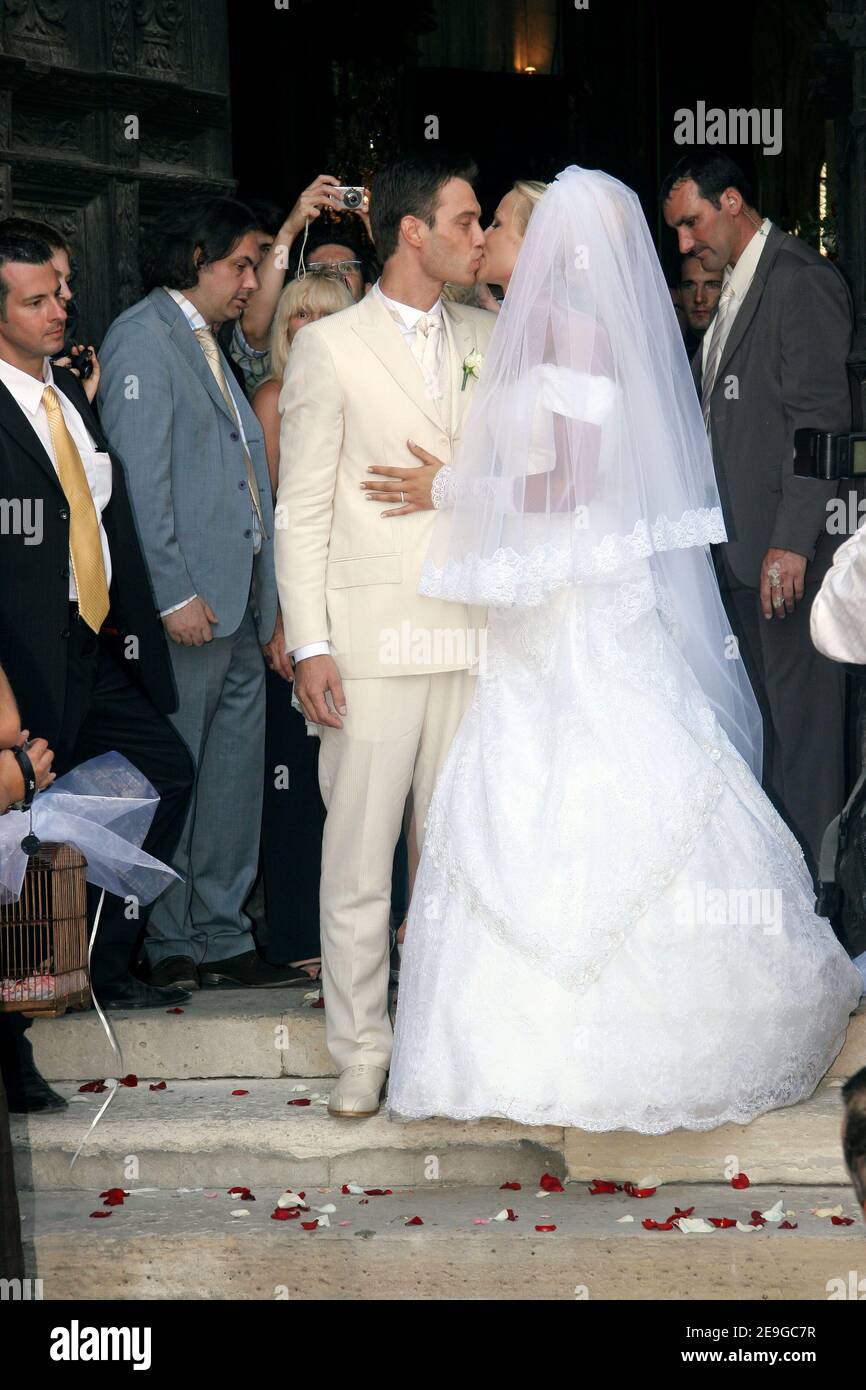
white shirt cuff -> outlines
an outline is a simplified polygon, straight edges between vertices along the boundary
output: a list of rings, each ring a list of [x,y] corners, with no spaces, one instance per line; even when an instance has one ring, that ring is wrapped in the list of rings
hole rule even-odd
[[[330,655],[330,644],[326,640],[305,645],[297,649],[291,653],[293,662],[296,664],[300,661],[316,655]]]
[[[178,611],[186,606],[196,598],[198,594],[193,594],[192,596],[178,604],[161,611],[159,612],[160,619]]]

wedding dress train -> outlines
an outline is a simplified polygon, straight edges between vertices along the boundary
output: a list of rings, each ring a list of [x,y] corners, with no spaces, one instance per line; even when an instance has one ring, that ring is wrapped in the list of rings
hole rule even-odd
[[[678,647],[675,619],[644,561],[609,583],[565,586],[537,607],[491,608],[483,671],[433,796],[403,954],[388,1102],[394,1118],[499,1116],[520,1122],[655,1133],[739,1123],[809,1097],[840,1049],[863,982],[825,920],[815,915],[811,881],[798,845],[721,727]]]

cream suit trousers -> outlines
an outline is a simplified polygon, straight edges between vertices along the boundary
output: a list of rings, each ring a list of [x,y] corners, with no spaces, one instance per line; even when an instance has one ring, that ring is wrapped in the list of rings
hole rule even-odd
[[[318,778],[327,811],[323,843],[321,890],[322,983],[324,992],[327,1045],[338,1071],[359,1063],[389,1068],[392,1034],[387,1005],[389,973],[389,922],[393,857],[407,797],[412,790],[419,847],[423,841],[423,827],[436,779],[472,694],[476,677],[465,669],[445,672],[343,680],[347,709],[342,730],[322,727]]]

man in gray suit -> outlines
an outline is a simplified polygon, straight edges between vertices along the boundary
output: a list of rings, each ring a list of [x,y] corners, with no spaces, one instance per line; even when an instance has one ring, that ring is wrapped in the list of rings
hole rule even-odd
[[[223,322],[238,317],[258,283],[255,270],[260,254],[259,222],[245,205],[224,199],[194,204],[164,225],[147,269],[152,291],[113,322],[102,345],[99,397],[103,427],[126,468],[129,491],[160,614],[168,636],[180,701],[172,721],[189,748],[197,772],[190,810],[173,863],[183,878],[163,894],[150,918],[146,950],[151,984],[266,986],[309,981],[305,972],[268,965],[258,957],[243,906],[256,875],[264,767],[264,666],[261,648],[273,638],[278,606],[273,561],[273,506],[261,429],[217,344],[214,333]]]
[[[744,171],[724,153],[699,151],[680,160],[665,180],[661,192],[665,222],[678,233],[680,254],[693,256],[709,271],[725,272],[717,314],[692,362],[709,434],[729,539],[714,556],[728,615],[764,715],[766,788],[800,841],[815,874],[822,835],[844,801],[844,669],[816,652],[810,638],[810,608],[840,539],[828,529],[829,505],[838,487],[793,475],[793,435],[798,427],[847,432],[852,421],[846,362],[852,331],[852,301],[842,274],[815,250],[758,215]]]

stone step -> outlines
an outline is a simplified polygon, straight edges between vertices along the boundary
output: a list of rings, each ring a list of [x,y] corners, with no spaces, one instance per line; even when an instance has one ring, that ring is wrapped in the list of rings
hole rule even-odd
[[[468,1123],[440,1119],[400,1124],[384,1114],[358,1121],[333,1119],[315,1093],[326,1095],[330,1080],[253,1079],[240,1087],[236,1080],[176,1081],[166,1091],[121,1087],[72,1169],[69,1161],[104,1096],[90,1094],[80,1099],[74,1085],[59,1083],[61,1093],[77,1098],[65,1111],[11,1118],[19,1186],[25,1189],[86,1188],[96,1192],[111,1186],[194,1187],[338,1185],[352,1180],[366,1186],[450,1183],[490,1184],[510,1180],[537,1184],[543,1171],[574,1179],[598,1178],[632,1182],[722,1181],[741,1170],[755,1183],[843,1184],[847,1181],[840,1147],[841,1078],[826,1079],[806,1103],[759,1117],[748,1126],[727,1125],[705,1133],[678,1131],[658,1137],[619,1131],[604,1135],[551,1127],[526,1127],[497,1118]],[[295,1098],[311,1098],[309,1107],[289,1105]]]
[[[324,1013],[303,996],[311,992],[300,989],[258,990],[204,990],[195,993],[180,1015],[158,1010],[112,1012],[111,1018],[123,1052],[126,1070],[148,1079],[319,1077],[333,1076],[334,1070],[325,1044]],[[80,1081],[112,1074],[116,1065],[97,1014],[93,1011],[71,1012],[58,1019],[35,1020],[31,1032],[37,1064],[49,1081]],[[830,1068],[829,1077],[847,1077],[866,1064],[866,1000],[850,1021],[846,1044]]]
[[[101,1204],[95,1194],[62,1189],[21,1195],[27,1277],[41,1279],[44,1300],[264,1299],[271,1300],[681,1300],[819,1300],[864,1296],[863,1228],[851,1190],[839,1187],[756,1187],[740,1192],[719,1184],[663,1187],[650,1199],[590,1195],[584,1185],[568,1184],[564,1193],[536,1198],[534,1185],[519,1192],[501,1192],[497,1186],[422,1186],[361,1202],[338,1191],[305,1191],[308,1203],[337,1206],[328,1227],[307,1231],[302,1226],[315,1212],[287,1222],[270,1219],[280,1187],[271,1183],[254,1190],[256,1202],[238,1202],[223,1191],[211,1198],[200,1192],[143,1192],[129,1197],[103,1221],[89,1217]],[[772,1224],[744,1233],[735,1227],[706,1234],[645,1231],[642,1219],[666,1220],[677,1208],[695,1207],[694,1216],[732,1217],[748,1224],[752,1210],[768,1211],[781,1197],[798,1229],[785,1231]],[[811,1214],[814,1209],[839,1205],[856,1223],[838,1227]],[[510,1206],[518,1220],[477,1224]],[[725,1344],[695,1341],[698,1350]],[[555,1225],[555,1231],[537,1232],[537,1225]],[[424,1224],[406,1226],[417,1215]]]
[[[254,990],[208,989],[195,992],[180,1015],[161,1010],[112,1011],[110,1017],[123,1053],[125,1070],[149,1079],[320,1077],[334,1074],[325,1043],[324,1010],[314,1008],[304,996],[319,989],[311,982],[309,991],[299,988]],[[116,1066],[108,1040],[95,1011],[71,1011],[57,1019],[36,1019],[30,1031],[37,1065],[48,1081],[80,1081],[112,1075]]]

